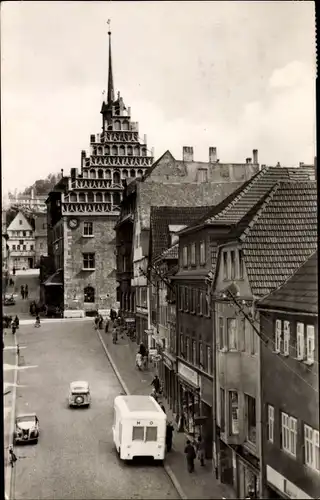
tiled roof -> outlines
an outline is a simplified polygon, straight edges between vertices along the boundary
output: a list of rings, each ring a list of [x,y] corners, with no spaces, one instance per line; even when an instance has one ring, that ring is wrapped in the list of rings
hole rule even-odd
[[[318,269],[317,252],[314,252],[301,266],[285,283],[258,303],[262,308],[269,307],[280,309],[288,309],[298,311],[318,314]]]
[[[265,167],[248,181],[243,184],[238,190],[230,195],[230,197],[211,209],[204,220],[200,221],[206,224],[226,223],[235,224],[241,220],[253,206],[257,204],[266,193],[273,187],[276,182],[281,181],[303,182],[309,180],[310,176],[304,169],[281,167]]]
[[[170,236],[169,225],[180,225],[189,224],[196,220],[208,211],[209,206],[195,207],[184,207],[186,206],[176,207],[166,206],[156,207],[152,206],[150,216],[151,240],[151,255],[153,260],[171,245]]]
[[[316,180],[307,182],[281,182],[273,188],[258,211],[240,237],[243,242],[243,251],[246,268],[253,295],[258,296],[265,296],[285,282],[296,270],[317,248],[317,189]]]

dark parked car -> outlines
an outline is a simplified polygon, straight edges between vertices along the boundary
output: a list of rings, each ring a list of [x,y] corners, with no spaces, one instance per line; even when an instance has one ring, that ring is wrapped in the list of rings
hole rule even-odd
[[[3,304],[6,306],[15,305],[15,300],[13,296],[13,294],[9,295],[5,295],[3,300]]]

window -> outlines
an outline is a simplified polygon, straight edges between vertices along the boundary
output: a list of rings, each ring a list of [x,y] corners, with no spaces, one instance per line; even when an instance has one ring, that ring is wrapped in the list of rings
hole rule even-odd
[[[84,222],[83,232],[83,236],[92,236],[93,234],[93,223],[91,222]]]
[[[244,268],[243,251],[241,250],[240,249],[238,254],[239,258],[239,279],[243,279],[244,275]]]
[[[26,245],[23,245],[23,249],[25,252],[26,248]]]
[[[296,330],[296,337],[297,353],[297,359],[299,360],[303,360],[304,356],[304,324],[302,323],[297,323]]]
[[[198,169],[198,178],[199,182],[207,182],[208,180],[208,173],[207,169]]]
[[[274,407],[270,405],[268,405],[268,441],[272,442],[273,444],[274,438]]]
[[[193,289],[190,289],[190,311],[191,313],[195,313],[196,303],[196,293],[197,291]]]
[[[202,294],[204,295],[204,315],[208,317],[210,316],[208,300],[207,294],[206,293]]]
[[[157,441],[157,427],[153,427],[147,426],[146,429],[146,435],[145,440],[146,442],[153,441]]]
[[[282,326],[282,324],[281,320],[276,320],[275,325],[275,352],[280,353],[281,347]]]
[[[184,247],[183,248],[183,267],[187,267],[188,265],[188,247],[186,246]]]
[[[294,456],[296,456],[297,429],[297,419],[291,417],[287,414],[282,412],[281,415],[281,431],[282,445],[282,449]]]
[[[89,286],[88,286],[84,288],[84,302],[89,303],[94,303],[95,301],[95,290],[93,287]]]
[[[220,387],[220,426],[221,432],[224,432],[225,430],[225,391],[224,389]]]
[[[16,245],[12,245],[12,250],[16,250]]]
[[[205,368],[204,367],[204,361],[203,346],[202,342],[199,342],[199,364],[201,369]]]
[[[132,440],[135,441],[143,441],[144,439],[144,427],[142,426],[133,426],[132,433]]]
[[[312,325],[307,325],[307,352],[306,357],[307,355],[307,361],[309,364],[313,364],[314,362],[315,341],[315,333],[314,326]]]
[[[304,425],[304,437],[305,459],[305,464],[309,467],[317,471],[320,471],[320,459],[319,436],[319,431],[312,429],[309,425]]]
[[[192,340],[192,363],[195,367],[198,364],[197,361],[196,343],[196,341],[194,340]]]
[[[30,245],[30,251],[33,251],[34,249],[34,245]],[[40,250],[42,248],[42,244],[40,244]]]
[[[180,333],[180,355],[184,355],[184,338],[183,333]]]
[[[205,242],[200,242],[200,265],[205,265],[206,261],[205,250]]]
[[[201,290],[199,293],[199,314],[202,315],[203,315],[203,293]]]
[[[95,269],[95,254],[93,253],[83,253],[83,268],[86,269]]]
[[[290,355],[289,354],[290,334],[290,322],[288,321],[284,321],[284,325],[283,344],[283,354],[286,356]]]
[[[27,236],[26,231],[23,231],[23,237],[26,237]]]
[[[194,266],[196,265],[196,247],[195,243],[192,243],[191,246],[191,265]]]
[[[235,350],[236,348],[236,319],[232,318],[228,318],[227,321],[227,328],[228,342],[228,346],[230,350]]]
[[[228,280],[229,275],[228,268],[228,255],[226,251],[224,252],[223,253],[223,280]]]
[[[20,245],[17,245],[17,250],[20,250]]]
[[[235,255],[235,251],[230,251],[231,269],[231,279],[234,280],[236,276],[236,266]]]
[[[23,245],[23,240],[19,240],[19,244],[22,245]]]
[[[186,337],[185,344],[185,356],[187,361],[190,361],[190,346],[189,337]]]
[[[229,431],[230,435],[238,435],[239,433],[239,411],[238,392],[236,391],[229,391]]]
[[[248,441],[255,444],[256,442],[256,399],[248,395],[245,395],[246,412],[247,422],[247,436],[246,436]]]
[[[22,220],[19,220],[19,225],[22,225]]]
[[[185,311],[189,311],[189,290],[186,286],[185,289]]]
[[[224,349],[225,347],[224,330],[224,319],[223,317],[219,317],[218,321],[219,323],[219,327],[218,325],[219,331],[219,345],[220,349]]]
[[[207,372],[210,374],[212,374],[212,362],[211,347],[209,346],[208,345],[206,349],[207,351]]]

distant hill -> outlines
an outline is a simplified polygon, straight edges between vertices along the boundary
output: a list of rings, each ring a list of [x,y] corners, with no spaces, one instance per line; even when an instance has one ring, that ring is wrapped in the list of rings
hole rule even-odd
[[[61,174],[50,174],[44,179],[42,179],[36,180],[34,184],[26,188],[21,194],[27,195],[31,194],[31,190],[34,189],[34,192],[35,196],[38,195],[47,195],[52,189],[61,177]]]

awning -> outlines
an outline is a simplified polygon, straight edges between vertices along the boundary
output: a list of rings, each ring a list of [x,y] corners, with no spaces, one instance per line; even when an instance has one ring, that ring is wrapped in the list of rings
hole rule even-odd
[[[52,275],[44,282],[44,286],[63,286],[63,273],[62,269],[61,269],[57,271]]]

